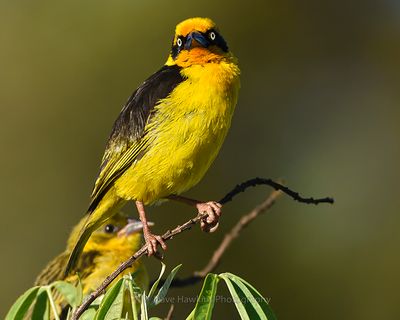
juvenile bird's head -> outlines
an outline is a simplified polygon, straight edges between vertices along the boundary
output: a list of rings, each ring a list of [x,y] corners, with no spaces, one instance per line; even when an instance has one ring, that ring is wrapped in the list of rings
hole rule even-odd
[[[104,224],[94,232],[92,234],[84,248],[84,252],[97,251],[104,253],[118,249],[126,249],[131,253],[132,250],[139,249],[141,244],[141,233],[143,225],[141,222],[129,218],[120,212],[111,218]],[[86,223],[86,217],[84,217],[77,226],[75,226],[68,240],[68,249],[71,251],[74,245],[83,225]],[[122,235],[117,233],[126,226],[129,221],[132,225],[128,232]]]
[[[198,17],[185,20],[176,26],[175,33],[173,40],[171,52],[167,61],[166,65],[173,65],[175,64],[182,67],[186,67],[197,64],[213,63],[217,63],[223,60],[231,57],[226,42],[220,33],[215,23],[210,18],[200,18]]]
[[[84,249],[79,261],[77,270],[81,272],[82,282],[85,293],[89,289],[95,289],[103,280],[107,276],[107,272],[111,272],[121,263],[128,258],[141,247],[142,233],[143,224],[140,221],[128,218],[125,214],[119,212],[108,220],[103,225],[93,232]],[[77,225],[73,229],[68,239],[66,251],[54,258],[44,269],[37,278],[35,284],[38,285],[46,285],[56,280],[65,280],[73,282],[77,279],[75,274],[68,276],[64,275],[65,266],[68,260],[68,256],[73,249],[76,241],[81,233],[81,229],[87,223],[87,217],[83,217]],[[119,235],[119,230],[126,229],[122,235]],[[96,262],[101,264],[101,269],[97,267]],[[134,268],[141,264],[138,260]],[[129,222],[129,228],[126,227]],[[90,288],[88,287],[90,282]]]

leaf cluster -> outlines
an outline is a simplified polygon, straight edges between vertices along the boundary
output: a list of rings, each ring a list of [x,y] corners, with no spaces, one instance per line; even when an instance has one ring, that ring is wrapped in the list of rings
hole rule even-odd
[[[174,268],[159,289],[160,281],[165,272],[166,267],[163,263],[158,279],[153,284],[148,293],[142,290],[135,282],[135,273],[122,277],[111,286],[104,295],[95,300],[79,319],[83,320],[161,320],[161,318],[149,316],[151,309],[161,303],[165,298],[173,280],[181,265]],[[185,320],[207,320],[212,319],[218,285],[221,279],[227,285],[229,292],[241,319],[277,320],[267,301],[253,286],[243,279],[228,272],[219,274],[209,273],[206,277],[194,308]],[[56,302],[55,295],[61,295],[63,300],[70,305],[66,319],[71,319],[73,313],[83,300],[82,287],[79,283],[77,287],[67,282],[57,281],[47,286],[31,288],[18,298],[7,314],[6,320],[24,320],[30,318],[36,320],[47,320],[51,319],[60,320],[60,308]]]

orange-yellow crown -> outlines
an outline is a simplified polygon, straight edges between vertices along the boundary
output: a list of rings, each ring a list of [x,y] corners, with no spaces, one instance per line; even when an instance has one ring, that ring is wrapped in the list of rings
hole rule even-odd
[[[176,26],[175,33],[175,37],[180,36],[186,36],[191,32],[196,31],[205,33],[206,32],[211,29],[215,29],[216,25],[211,19],[207,18],[196,17],[194,18],[190,18],[185,20],[181,22]]]

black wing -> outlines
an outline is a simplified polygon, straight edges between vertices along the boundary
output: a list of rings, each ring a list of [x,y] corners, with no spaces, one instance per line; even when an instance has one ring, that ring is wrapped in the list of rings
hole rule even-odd
[[[114,182],[125,170],[131,166],[140,153],[144,151],[145,140],[144,137],[146,124],[147,124],[155,105],[162,99],[166,98],[178,84],[185,80],[180,72],[181,68],[177,66],[164,66],[157,72],[147,79],[131,96],[126,103],[114,124],[108,141],[98,177],[91,197],[92,201],[87,212],[92,212],[97,206],[104,195]]]

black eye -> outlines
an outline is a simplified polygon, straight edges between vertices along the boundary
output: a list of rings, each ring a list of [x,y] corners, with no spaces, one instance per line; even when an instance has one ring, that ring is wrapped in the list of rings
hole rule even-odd
[[[183,43],[182,39],[180,38],[178,38],[176,42],[179,48],[180,47],[181,47]]]
[[[210,30],[207,34],[208,37],[214,46],[215,45],[221,49],[225,52],[228,52],[228,48],[227,44],[224,39],[218,32],[214,30]]]
[[[109,224],[104,227],[104,231],[107,233],[114,233],[117,229],[117,227],[111,224]]]
[[[209,34],[209,37],[213,42],[216,38],[216,33],[213,31],[212,30]]]

